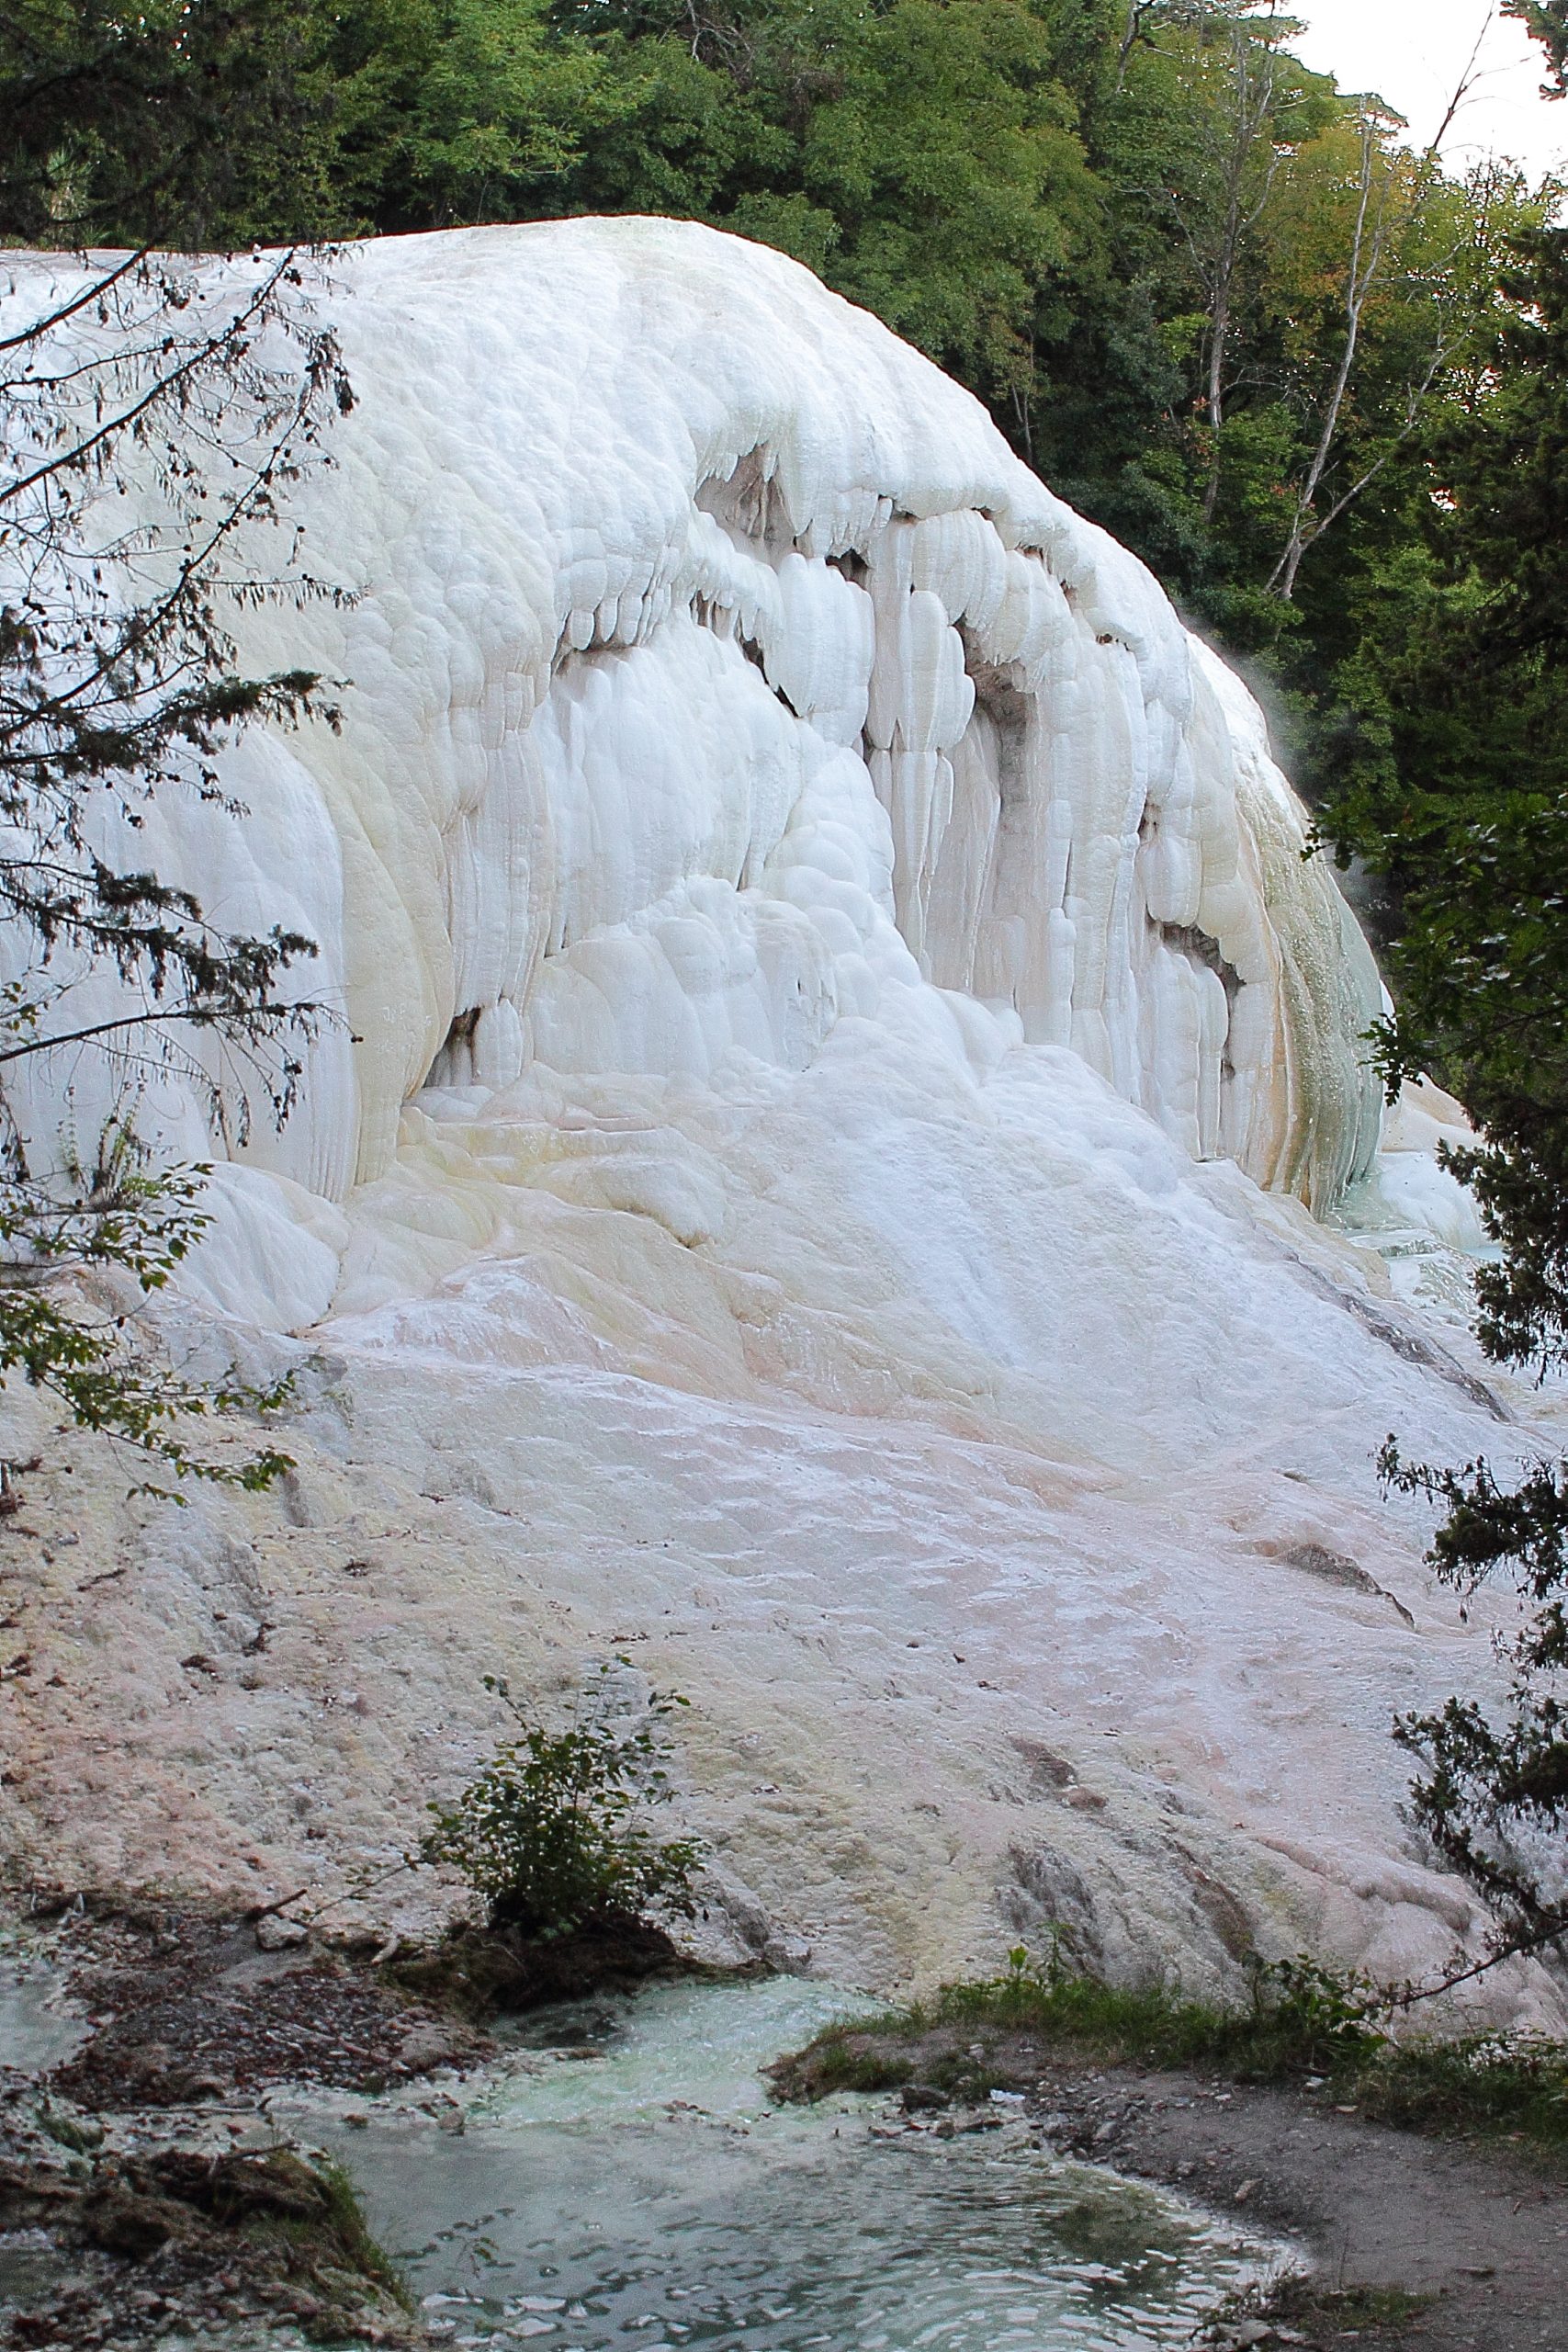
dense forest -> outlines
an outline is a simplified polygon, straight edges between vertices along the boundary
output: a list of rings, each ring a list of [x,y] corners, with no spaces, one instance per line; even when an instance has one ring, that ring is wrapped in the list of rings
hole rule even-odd
[[[1495,165],[1456,180],[1374,98],[1348,96],[1292,56],[1292,20],[1269,0],[156,0],[130,18],[110,0],[20,0],[0,32],[6,149],[0,153],[0,233],[29,243],[226,245],[593,212],[654,211],[705,220],[788,250],[970,384],[1046,479],[1143,555],[1193,618],[1270,680],[1307,790],[1379,801],[1397,777],[1482,761],[1493,776],[1529,736],[1515,692],[1497,697],[1502,737],[1453,686],[1450,638],[1466,647],[1489,553],[1457,481],[1483,490],[1518,420],[1495,371],[1500,344],[1529,313],[1517,273],[1544,268],[1542,198]]]
[[[703,220],[795,254],[970,386],[1024,458],[1147,560],[1190,618],[1249,673],[1333,851],[1366,876],[1396,1009],[1376,1042],[1387,1080],[1430,1069],[1462,1097],[1483,1138],[1458,1159],[1500,1247],[1478,1277],[1481,1340],[1495,1358],[1553,1368],[1568,1359],[1568,234],[1555,225],[1560,194],[1495,161],[1457,175],[1372,94],[1346,93],[1295,56],[1296,22],[1272,0],[14,0],[0,22],[0,242],[175,252],[305,243],[573,213],[657,212]],[[1481,1465],[1436,1474],[1390,1457],[1387,1475],[1449,1505],[1438,1565],[1461,1588],[1506,1566],[1541,1611],[1518,1650],[1515,1718],[1500,1733],[1467,1705],[1403,1728],[1431,1775],[1416,1791],[1425,1826],[1525,1945],[1562,1939],[1568,1908],[1506,1860],[1510,1837],[1567,1817],[1568,1464],[1504,1494]],[[119,734],[60,728],[34,622],[0,627],[0,722],[19,809],[32,806],[39,725],[65,782],[135,763]],[[205,699],[156,704],[197,748],[239,708],[198,564],[156,660],[197,653]],[[301,943],[199,942],[202,1019],[274,1022],[272,974]],[[127,278],[106,264],[107,287],[146,286],[181,401],[197,361],[220,416],[227,347],[202,344],[175,278]],[[136,1391],[130,1423],[94,1366],[72,1409],[141,1443],[194,1396]],[[351,394],[322,346],[304,411],[275,421],[265,383],[249,384],[285,455]],[[1546,96],[1568,96],[1568,0],[1503,0],[1540,44]],[[168,923],[195,918],[166,893],[132,910],[166,964]],[[246,684],[247,707],[309,702],[315,680]],[[261,953],[261,994],[231,1003],[219,983]],[[0,1361],[59,1368],[30,1326]],[[130,692],[93,635],[94,675]],[[33,398],[23,355],[10,390]]]

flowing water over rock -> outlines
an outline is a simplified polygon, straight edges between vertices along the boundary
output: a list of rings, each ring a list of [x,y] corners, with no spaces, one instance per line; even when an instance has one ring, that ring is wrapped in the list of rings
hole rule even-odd
[[[733,2352],[1110,2352],[1189,2344],[1200,2321],[1231,2290],[1279,2267],[1287,2250],[1167,2194],[1053,2155],[1013,2108],[996,2127],[946,2137],[908,2128],[879,2101],[847,2098],[812,2110],[772,2109],[758,2068],[857,2005],[830,1989],[787,1980],[731,1987],[670,1986],[555,2015],[530,2031],[536,2047],[475,2097],[471,2084],[414,2108],[272,2105],[276,2121],[327,2144],[353,2171],[374,2231],[400,2262],[432,2324],[462,2346],[537,2340],[541,2352],[671,2352],[700,2345]]]
[[[86,2038],[90,2030],[84,2020],[73,2014],[64,1999],[64,1979],[60,1970],[42,1953],[28,1950],[7,1951],[0,1942],[0,2069],[25,2075],[39,2074],[68,2058]]]
[[[62,2004],[63,1977],[44,1955],[26,1949],[8,1949],[10,1939],[0,1932],[0,2085],[9,2077],[35,2075],[69,2057],[90,2030]],[[40,2229],[0,2230],[0,2324],[8,2309],[42,2299],[68,2282],[69,2267]]]

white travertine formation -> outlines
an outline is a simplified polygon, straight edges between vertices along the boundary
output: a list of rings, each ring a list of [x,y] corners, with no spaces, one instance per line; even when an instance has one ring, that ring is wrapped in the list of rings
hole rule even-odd
[[[385,242],[346,254],[327,294],[359,402],[298,502],[309,561],[354,600],[245,616],[248,664],[308,663],[344,682],[343,731],[249,736],[226,775],[248,818],[163,794],[132,850],[235,927],[286,922],[321,944],[306,984],[346,1016],[313,1050],[299,1113],[215,1170],[218,1217],[189,1277],[234,1344],[303,1363],[298,1475],[282,1498],[198,1497],[183,1514],[137,1519],[83,1460],[71,1505],[138,1573],[104,1588],[92,1676],[39,1634],[28,1736],[14,1842],[78,1873],[228,1885],[243,1866],[289,1883],[371,1857],[493,1736],[482,1672],[550,1689],[633,1640],[639,1669],[692,1695],[692,1824],[716,1839],[730,1918],[786,1928],[847,1982],[994,1965],[999,1937],[1067,1918],[1107,1966],[1222,1983],[1247,1949],[1320,1948],[1395,1976],[1433,1964],[1480,1915],[1409,1843],[1390,1717],[1492,1674],[1483,1625],[1460,1623],[1422,1567],[1416,1513],[1379,1499],[1371,1458],[1389,1428],[1436,1460],[1517,1447],[1486,1388],[1398,1304],[1380,1261],[1312,1221],[1375,1156],[1379,1109],[1359,1038],[1380,1006],[1377,975],[1238,682],[1185,630],[1150,575],[1030,475],[966,393],[781,255],[687,224],[592,220]],[[139,1107],[170,1151],[212,1154],[199,1103],[170,1084]],[[62,1772],[99,1740],[138,1759],[110,1782]],[[1517,1973],[1498,2007],[1544,2015],[1540,1985]],[[68,1115],[89,1125],[93,1073],[79,1069]],[[193,1686],[193,1652],[229,1666]]]
[[[183,809],[163,851],[235,917],[297,922],[324,950],[311,987],[341,993],[359,1049],[327,1046],[276,1165],[329,1197],[387,1170],[402,1103],[424,1080],[506,1086],[528,1065],[710,1079],[734,1053],[799,1071],[843,1018],[884,1019],[894,999],[973,1052],[975,1031],[1070,1046],[1196,1158],[1232,1157],[1260,1182],[1324,1205],[1371,1159],[1377,1110],[1356,1039],[1378,1007],[1374,971],[1322,861],[1302,862],[1303,825],[1248,695],[1181,626],[1151,576],[1027,472],[970,396],[787,258],[692,225],[633,219],[387,241],[351,253],[330,296],[360,404],[333,437],[336,463],[299,501],[312,560],[361,599],[344,614],[276,612],[244,633],[252,661],[308,659],[349,684],[344,734],[252,741],[233,764],[253,818],[243,835]]]
[[[1371,1157],[1377,1114],[1356,1040],[1377,1008],[1375,975],[1328,874],[1300,857],[1303,828],[1248,696],[1182,628],[1146,571],[1055,499],[1010,454],[976,401],[782,256],[686,224],[623,220],[382,243],[351,259],[342,332],[361,401],[311,524],[350,584],[372,588],[329,656],[354,685],[345,735],[303,754],[353,854],[346,910],[349,1017],[367,1042],[357,1061],[357,1174],[384,1170],[401,1103],[427,1075],[504,1086],[528,1063],[708,1079],[732,1051],[799,1070],[841,1017],[872,1017],[924,981],[1003,1013],[1024,1039],[1069,1045],[1196,1157],[1232,1156],[1260,1182],[1325,1204]],[[344,1115],[334,1101],[312,1171],[339,1190]]]

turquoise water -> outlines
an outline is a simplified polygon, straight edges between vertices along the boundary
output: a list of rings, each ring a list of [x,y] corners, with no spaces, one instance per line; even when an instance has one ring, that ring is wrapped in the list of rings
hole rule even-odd
[[[458,2346],[534,2344],[546,2352],[1113,2352],[1184,2345],[1228,2290],[1279,2267],[1288,2251],[1169,2195],[1050,2154],[1014,2109],[998,2129],[946,2139],[908,2130],[886,2101],[844,2098],[813,2109],[772,2109],[759,2067],[858,2004],[829,1989],[784,1980],[737,1986],[667,1986],[541,2020],[507,2067],[414,2109],[364,2103],[358,2128],[321,2107],[273,2103],[277,2122],[333,2149],[355,2175],[373,2231],[403,2267],[428,2322]]]

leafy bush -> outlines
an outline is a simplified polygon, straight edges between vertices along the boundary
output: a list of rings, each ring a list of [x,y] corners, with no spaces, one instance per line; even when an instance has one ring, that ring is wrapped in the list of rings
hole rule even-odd
[[[271,1445],[245,1458],[197,1451],[196,1423],[282,1407],[290,1384],[191,1379],[168,1361],[136,1306],[164,1289],[209,1220],[197,1205],[205,1170],[161,1165],[134,1119],[168,1082],[187,1091],[226,1151],[262,1113],[281,1128],[295,1105],[309,1043],[340,1016],[301,992],[300,969],[318,951],[302,933],[231,932],[131,845],[146,840],[147,810],[208,808],[216,821],[241,818],[220,763],[248,729],[333,718],[314,673],[241,675],[231,623],[243,606],[276,601],[303,608],[332,593],[302,568],[283,492],[327,462],[324,435],[354,402],[334,341],[316,305],[325,282],[305,254],[291,248],[208,269],[145,250],[6,275],[12,305],[0,345],[0,917],[6,970],[0,990],[0,1389],[24,1383],[63,1405],[76,1426],[113,1440],[176,1476],[263,1489],[293,1465]],[[0,88],[28,42],[9,9],[0,37]],[[33,36],[96,13],[52,6],[32,12]],[[15,187],[0,157],[0,218]],[[172,12],[155,38],[177,49]]]
[[[646,1816],[673,1794],[660,1721],[688,1702],[677,1693],[650,1693],[646,1718],[634,1724],[586,1707],[566,1728],[553,1731],[533,1719],[502,1679],[485,1677],[485,1687],[501,1699],[520,1728],[451,1804],[431,1804],[434,1823],[410,1860],[455,1868],[486,1901],[490,1924],[541,1940],[560,1937],[598,1917],[636,1918],[651,1906],[689,1917],[695,1908],[691,1882],[704,1852],[699,1840],[657,1838]]]

